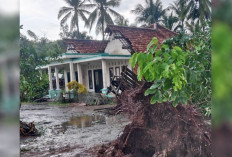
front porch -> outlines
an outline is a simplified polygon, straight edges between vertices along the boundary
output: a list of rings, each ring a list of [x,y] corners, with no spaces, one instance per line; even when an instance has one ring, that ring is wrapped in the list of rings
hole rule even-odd
[[[131,68],[129,63],[130,55],[127,56],[123,55],[117,55],[101,54],[97,55],[67,60],[63,60],[63,62],[59,63],[53,63],[43,67],[38,68],[41,70],[47,70],[49,79],[49,94],[51,98],[53,98],[64,90],[68,92],[67,84],[72,81],[76,81],[86,86],[87,90],[90,92],[102,93],[100,92],[105,91],[110,84],[111,79],[114,75],[119,76],[122,70],[122,66],[127,66]],[[60,81],[61,77],[64,81],[64,85],[62,87]],[[79,54],[75,54],[76,57]],[[53,78],[56,80],[53,82]]]

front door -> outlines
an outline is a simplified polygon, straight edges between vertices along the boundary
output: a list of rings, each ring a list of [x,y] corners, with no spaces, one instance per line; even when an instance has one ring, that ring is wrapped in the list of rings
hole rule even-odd
[[[101,91],[102,88],[103,90],[103,81],[102,70],[100,69],[98,70],[94,70],[94,77],[95,91],[96,93],[100,93]]]

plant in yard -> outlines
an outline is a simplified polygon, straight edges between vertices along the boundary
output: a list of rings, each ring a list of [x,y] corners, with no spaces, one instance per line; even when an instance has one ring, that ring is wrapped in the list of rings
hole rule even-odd
[[[78,93],[81,94],[86,94],[87,92],[87,90],[85,86],[81,84],[76,81],[72,81],[68,83],[67,86],[69,90],[73,90]]]

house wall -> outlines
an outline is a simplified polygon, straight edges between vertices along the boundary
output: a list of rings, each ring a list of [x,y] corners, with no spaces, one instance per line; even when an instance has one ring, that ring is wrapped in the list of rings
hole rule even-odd
[[[102,65],[101,62],[90,62],[92,63],[88,63],[90,64],[82,67],[87,67],[84,69],[86,76],[85,74],[86,78],[85,81],[86,79],[86,81],[84,85],[86,86],[89,92],[94,92],[95,91],[94,84],[94,75],[93,71],[95,70],[102,69]],[[91,70],[92,72],[93,87],[93,89],[90,89],[89,86],[89,78],[88,71]]]
[[[99,62],[94,62],[88,65],[84,66],[81,67],[86,67],[84,71],[83,69],[84,74],[83,72],[83,80],[86,80],[84,81],[83,81],[85,86],[86,86],[89,92],[93,92],[95,91],[94,86],[94,78],[95,80],[94,76],[93,71],[98,69],[102,69],[102,63],[101,61]],[[110,76],[109,69],[112,68],[113,68],[113,72],[115,76],[116,73],[116,67],[119,67],[120,69],[120,74],[122,70],[122,66],[125,65],[127,65],[130,70],[131,68],[131,67],[129,63],[129,60],[106,60],[106,75],[102,77],[106,78],[102,80],[105,80],[107,87],[110,85]],[[90,70],[92,71],[93,83],[93,89],[90,89],[89,86],[89,81],[88,70]]]
[[[120,40],[118,39],[113,39],[113,35],[111,35],[110,40],[110,41],[107,45],[105,50],[105,54],[106,53],[113,55],[131,55],[129,51],[125,49],[122,49],[122,44]]]

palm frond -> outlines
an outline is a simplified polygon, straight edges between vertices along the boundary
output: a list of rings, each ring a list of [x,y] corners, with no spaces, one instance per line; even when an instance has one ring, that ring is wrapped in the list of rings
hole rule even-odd
[[[122,0],[111,0],[106,2],[106,6],[111,7],[118,7],[120,5],[120,1]]]
[[[63,7],[59,10],[58,15],[58,19],[60,19],[60,17],[64,15],[64,14],[69,12],[69,11],[73,10],[73,8],[67,7]]]
[[[92,27],[96,20],[98,15],[98,8],[96,8],[89,16],[89,18],[87,20],[86,26],[90,28],[90,32],[92,28]]]
[[[108,9],[110,14],[111,14],[116,18],[122,18],[122,15],[110,8]]]
[[[75,12],[74,16],[72,16],[70,27],[70,31],[72,32],[76,26],[76,25],[78,21],[77,17],[78,19],[78,17],[76,13]]]
[[[70,12],[66,14],[61,20],[60,24],[62,25],[67,22],[67,19],[70,18],[70,17],[72,13],[73,12]]]
[[[145,9],[144,8],[141,4],[138,4],[134,10],[131,10],[131,13],[137,14],[137,15],[142,13]]]
[[[87,22],[87,19],[84,13],[83,12],[79,12],[80,17],[81,17],[84,22]]]
[[[105,13],[105,23],[108,24],[114,24],[114,23],[110,15],[106,12]]]

